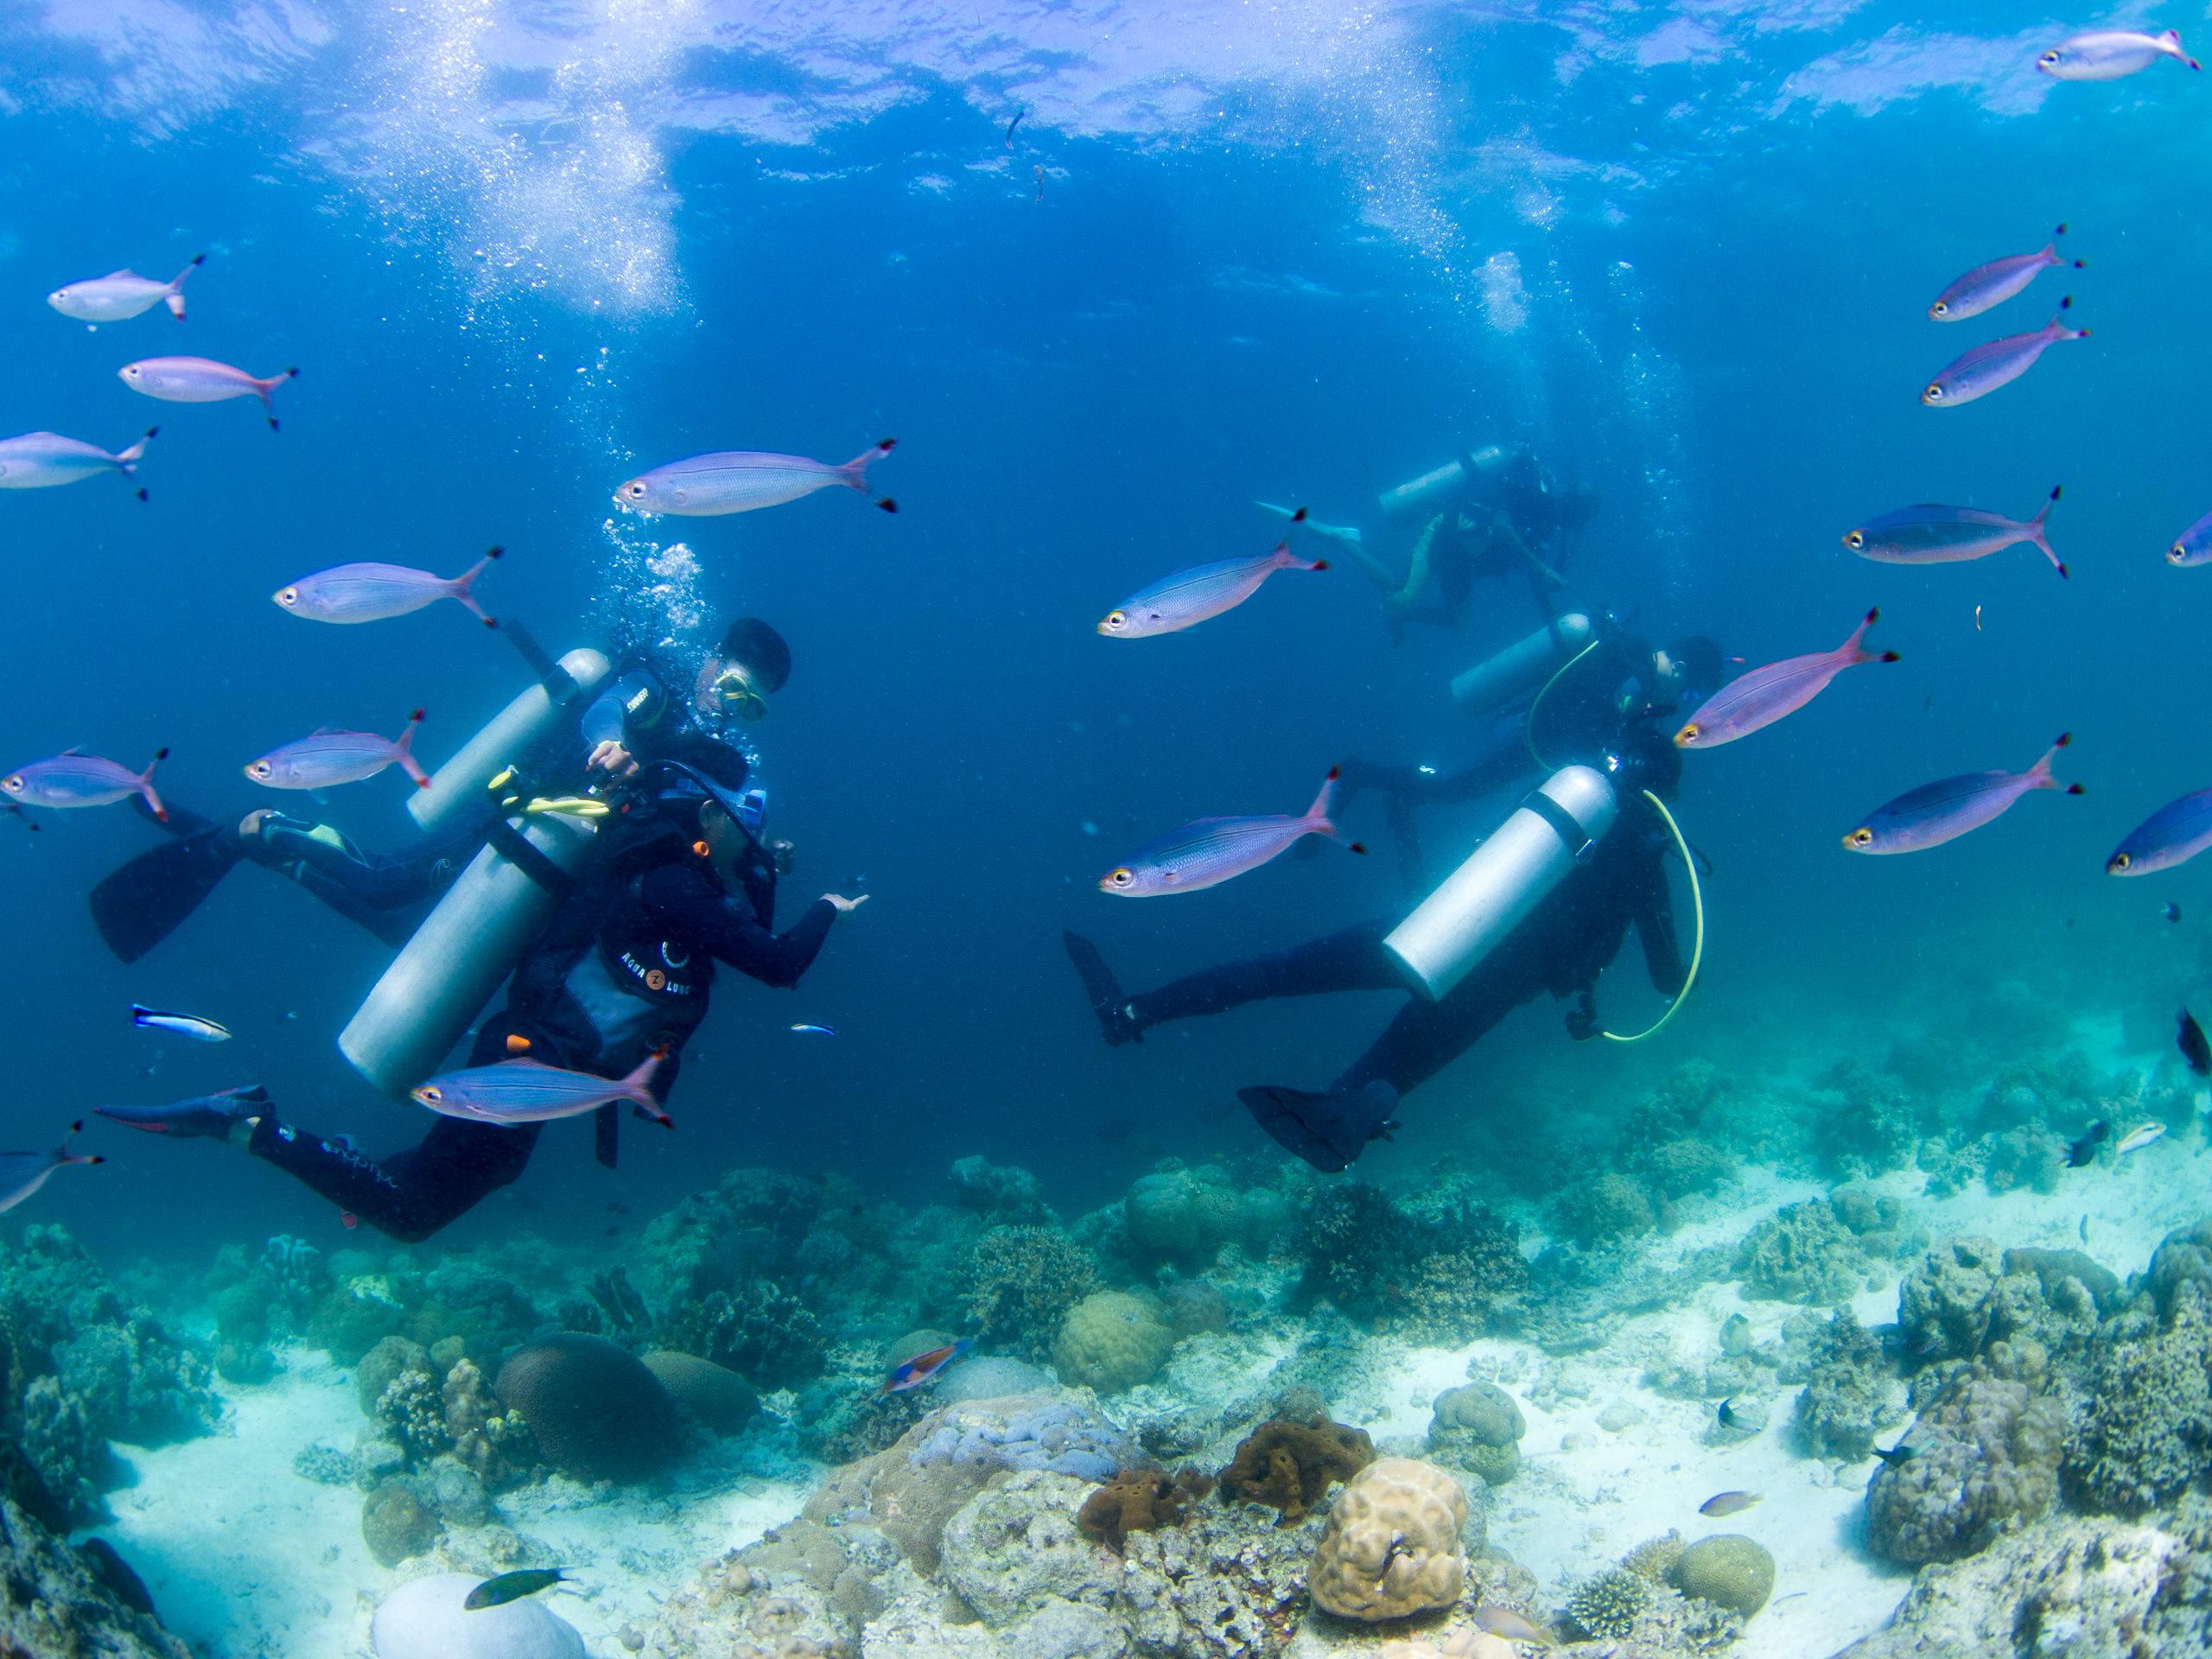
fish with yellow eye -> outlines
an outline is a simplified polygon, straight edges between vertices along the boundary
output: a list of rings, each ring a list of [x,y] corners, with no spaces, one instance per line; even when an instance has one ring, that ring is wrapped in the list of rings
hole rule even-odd
[[[1986,771],[1961,775],[1919,786],[1878,808],[1842,840],[1847,849],[1873,855],[1900,854],[1926,849],[1959,837],[1994,820],[2025,794],[2039,790],[2062,790],[2071,796],[2084,793],[2080,784],[2063,785],[2051,774],[2051,761],[2070,741],[2070,734],[2062,734],[2034,766],[2024,772]]]
[[[673,1128],[672,1120],[649,1089],[652,1078],[670,1052],[665,1047],[655,1050],[625,1076],[612,1078],[547,1065],[530,1058],[512,1058],[435,1077],[410,1091],[413,1101],[441,1115],[471,1121],[503,1124],[548,1122],[591,1112],[618,1101],[629,1101],[636,1115]]]
[[[1133,594],[1096,623],[1096,632],[1109,638],[1138,639],[1185,630],[1243,604],[1274,572],[1284,569],[1325,570],[1329,568],[1326,559],[1303,560],[1292,553],[1287,538],[1265,555],[1213,562],[1184,569]],[[1292,517],[1293,524],[1303,524],[1306,511],[1301,507]]]
[[[1980,559],[2024,541],[2038,547],[2063,578],[2069,571],[2047,539],[2045,525],[2051,505],[2060,499],[2063,486],[2056,486],[2034,518],[2018,522],[1986,510],[1923,503],[1897,509],[1871,518],[1843,536],[1846,549],[1872,562],[1901,564],[1959,563]]]
[[[1328,816],[1340,773],[1332,767],[1313,803],[1305,814],[1214,817],[1193,822],[1160,837],[1099,880],[1100,891],[1117,896],[1146,897],[1196,891],[1218,885],[1268,862],[1308,834],[1345,839]],[[1367,849],[1358,842],[1348,842],[1349,850],[1363,854]]]
[[[2069,327],[2063,318],[2073,303],[2070,295],[2061,300],[2059,312],[2043,328],[1990,340],[1961,354],[1936,375],[1924,389],[1920,400],[1928,407],[1951,407],[1979,399],[2026,374],[2052,343],[2089,338],[2090,330]]]
[[[2065,235],[2067,226],[2060,223],[2052,240],[2037,252],[2005,257],[1980,264],[1955,281],[1928,308],[1930,321],[1949,322],[1963,321],[1987,311],[2024,290],[2043,270],[2054,267],[2085,268],[2087,263],[2077,258],[2069,262],[2056,252],[2056,237]]]
[[[2106,873],[2115,876],[2142,875],[2172,868],[2212,847],[2212,788],[2189,793],[2164,805],[2128,833],[2106,862]]]
[[[1819,695],[1844,668],[1870,663],[1892,663],[1901,659],[1895,651],[1874,652],[1862,646],[1863,637],[1879,618],[1878,609],[1871,609],[1843,645],[1831,651],[1798,656],[1751,671],[1727,683],[1700,706],[1673,739],[1678,748],[1710,748],[1747,736],[1797,711]]]

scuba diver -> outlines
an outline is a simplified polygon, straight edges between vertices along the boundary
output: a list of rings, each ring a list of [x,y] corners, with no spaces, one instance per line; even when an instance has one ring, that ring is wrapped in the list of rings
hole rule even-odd
[[[1266,1084],[1241,1090],[1238,1097],[1264,1130],[1295,1155],[1327,1173],[1345,1170],[1372,1141],[1393,1131],[1402,1099],[1471,1046],[1510,1013],[1542,993],[1572,1002],[1566,1027],[1578,1042],[1599,1036],[1595,984],[1635,929],[1652,985],[1678,1007],[1695,968],[1682,962],[1666,878],[1669,855],[1690,855],[1662,802],[1679,787],[1681,759],[1661,726],[1694,687],[1676,655],[1618,636],[1620,664],[1636,668],[1624,688],[1594,672],[1592,689],[1563,699],[1554,724],[1549,699],[1540,697],[1544,765],[1565,761],[1443,886],[1402,923],[1381,918],[1263,957],[1210,967],[1135,996],[1126,995],[1093,943],[1070,931],[1062,936],[1109,1046],[1141,1040],[1148,1029],[1170,1020],[1219,1013],[1252,1001],[1354,990],[1408,990],[1414,994],[1367,1050],[1321,1093]],[[1537,742],[1517,734],[1512,748],[1486,756],[1465,774],[1488,788],[1526,772]],[[1600,642],[1586,647],[1578,664],[1599,655]]]
[[[451,814],[399,854],[370,853],[337,830],[270,808],[255,808],[238,820],[212,821],[173,806],[164,824],[172,839],[128,862],[100,882],[90,895],[93,917],[103,938],[123,963],[135,962],[181,924],[241,860],[276,871],[392,947],[404,946],[425,913],[483,844],[494,805],[487,800]],[[766,717],[769,699],[788,683],[793,659],[785,640],[765,621],[746,616],[731,623],[683,696],[672,696],[647,658],[632,655],[616,667],[617,680],[587,706],[578,721],[582,745],[571,754],[564,734],[527,768],[544,779],[579,780],[593,768],[615,778],[634,775],[641,760],[669,758],[713,769],[721,753],[743,755],[739,730]],[[511,621],[504,627],[551,694],[566,676],[520,626]],[[758,835],[765,817],[766,792],[756,788],[739,794],[747,829]],[[769,843],[787,871],[790,843]]]
[[[1383,495],[1385,511],[1416,506],[1433,510],[1414,541],[1403,580],[1385,563],[1354,542],[1348,550],[1383,594],[1382,607],[1395,632],[1410,621],[1459,628],[1469,620],[1478,579],[1524,575],[1537,608],[1549,614],[1555,595],[1567,586],[1564,573],[1580,535],[1598,510],[1597,493],[1585,486],[1560,484],[1525,444],[1508,449],[1492,444]]]
[[[474,1067],[519,1058],[617,1078],[654,1053],[664,1055],[648,1087],[663,1102],[674,1083],[682,1047],[705,1017],[717,961],[772,987],[792,988],[815,960],[833,924],[867,899],[825,893],[783,934],[772,931],[775,857],[747,824],[745,762],[734,748],[697,749],[692,763],[658,757],[626,768],[619,807],[599,820],[594,854],[561,897],[549,921],[513,969],[505,1007],[478,1028],[467,1064]],[[99,1107],[99,1115],[148,1133],[222,1140],[284,1170],[353,1217],[406,1243],[427,1239],[524,1172],[543,1124],[496,1124],[440,1116],[419,1144],[373,1161],[341,1139],[321,1137],[286,1122],[258,1085],[160,1108]],[[612,1107],[600,1109],[601,1160],[611,1163]]]

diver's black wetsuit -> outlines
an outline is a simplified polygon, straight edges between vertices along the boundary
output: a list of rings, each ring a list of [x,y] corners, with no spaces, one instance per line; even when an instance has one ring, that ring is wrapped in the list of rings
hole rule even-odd
[[[562,902],[543,934],[513,973],[507,1006],[479,1030],[468,1064],[491,1065],[526,1053],[531,1058],[607,1077],[621,1076],[658,1047],[669,1052],[651,1087],[664,1101],[676,1077],[680,1049],[705,1015],[715,961],[774,987],[794,987],[820,950],[836,912],[826,900],[817,900],[786,933],[772,932],[775,876],[765,854],[747,860],[734,894],[696,857],[682,831],[645,810],[639,822],[617,821],[601,833],[616,838]],[[379,1230],[406,1243],[425,1239],[523,1173],[543,1125],[497,1125],[441,1116],[419,1144],[379,1161],[277,1121],[271,1111],[253,1132],[249,1148]]]

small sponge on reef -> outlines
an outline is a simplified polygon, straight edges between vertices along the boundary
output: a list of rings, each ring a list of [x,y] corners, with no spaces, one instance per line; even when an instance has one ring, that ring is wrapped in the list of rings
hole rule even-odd
[[[1371,1463],[1357,1475],[1337,1500],[1309,1572],[1308,1586],[1315,1605],[1340,1617],[1373,1623],[1399,1619],[1452,1606],[1459,1599],[1465,1584],[1466,1562],[1459,1535],[1469,1513],[1465,1495],[1457,1478],[1428,1463],[1390,1457]]]
[[[564,1332],[519,1348],[502,1366],[493,1388],[501,1402],[527,1422],[547,1460],[562,1472],[581,1480],[639,1481],[664,1466],[681,1447],[680,1421],[674,1400],[655,1375],[632,1354],[602,1338]]]
[[[1174,1478],[1158,1469],[1128,1470],[1092,1492],[1076,1516],[1077,1528],[1084,1535],[1121,1553],[1128,1533],[1180,1525],[1187,1516],[1192,1502],[1212,1489],[1211,1478],[1192,1470]]]
[[[1319,1503],[1332,1483],[1349,1480],[1375,1459],[1371,1440],[1363,1431],[1332,1422],[1317,1414],[1306,1421],[1278,1418],[1263,1423],[1238,1446],[1219,1484],[1225,1499],[1262,1503],[1280,1510],[1283,1525],[1294,1524]]]

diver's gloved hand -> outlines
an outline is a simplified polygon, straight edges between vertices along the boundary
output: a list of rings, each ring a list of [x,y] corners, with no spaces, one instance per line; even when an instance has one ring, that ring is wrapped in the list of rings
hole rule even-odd
[[[1601,1034],[1592,988],[1585,988],[1579,995],[1576,1005],[1566,1014],[1565,1022],[1570,1038],[1578,1042],[1588,1041]]]
[[[97,1106],[94,1114],[147,1133],[184,1138],[232,1139],[250,1120],[268,1115],[273,1108],[265,1088],[257,1084],[201,1097],[193,1097],[162,1107]]]

